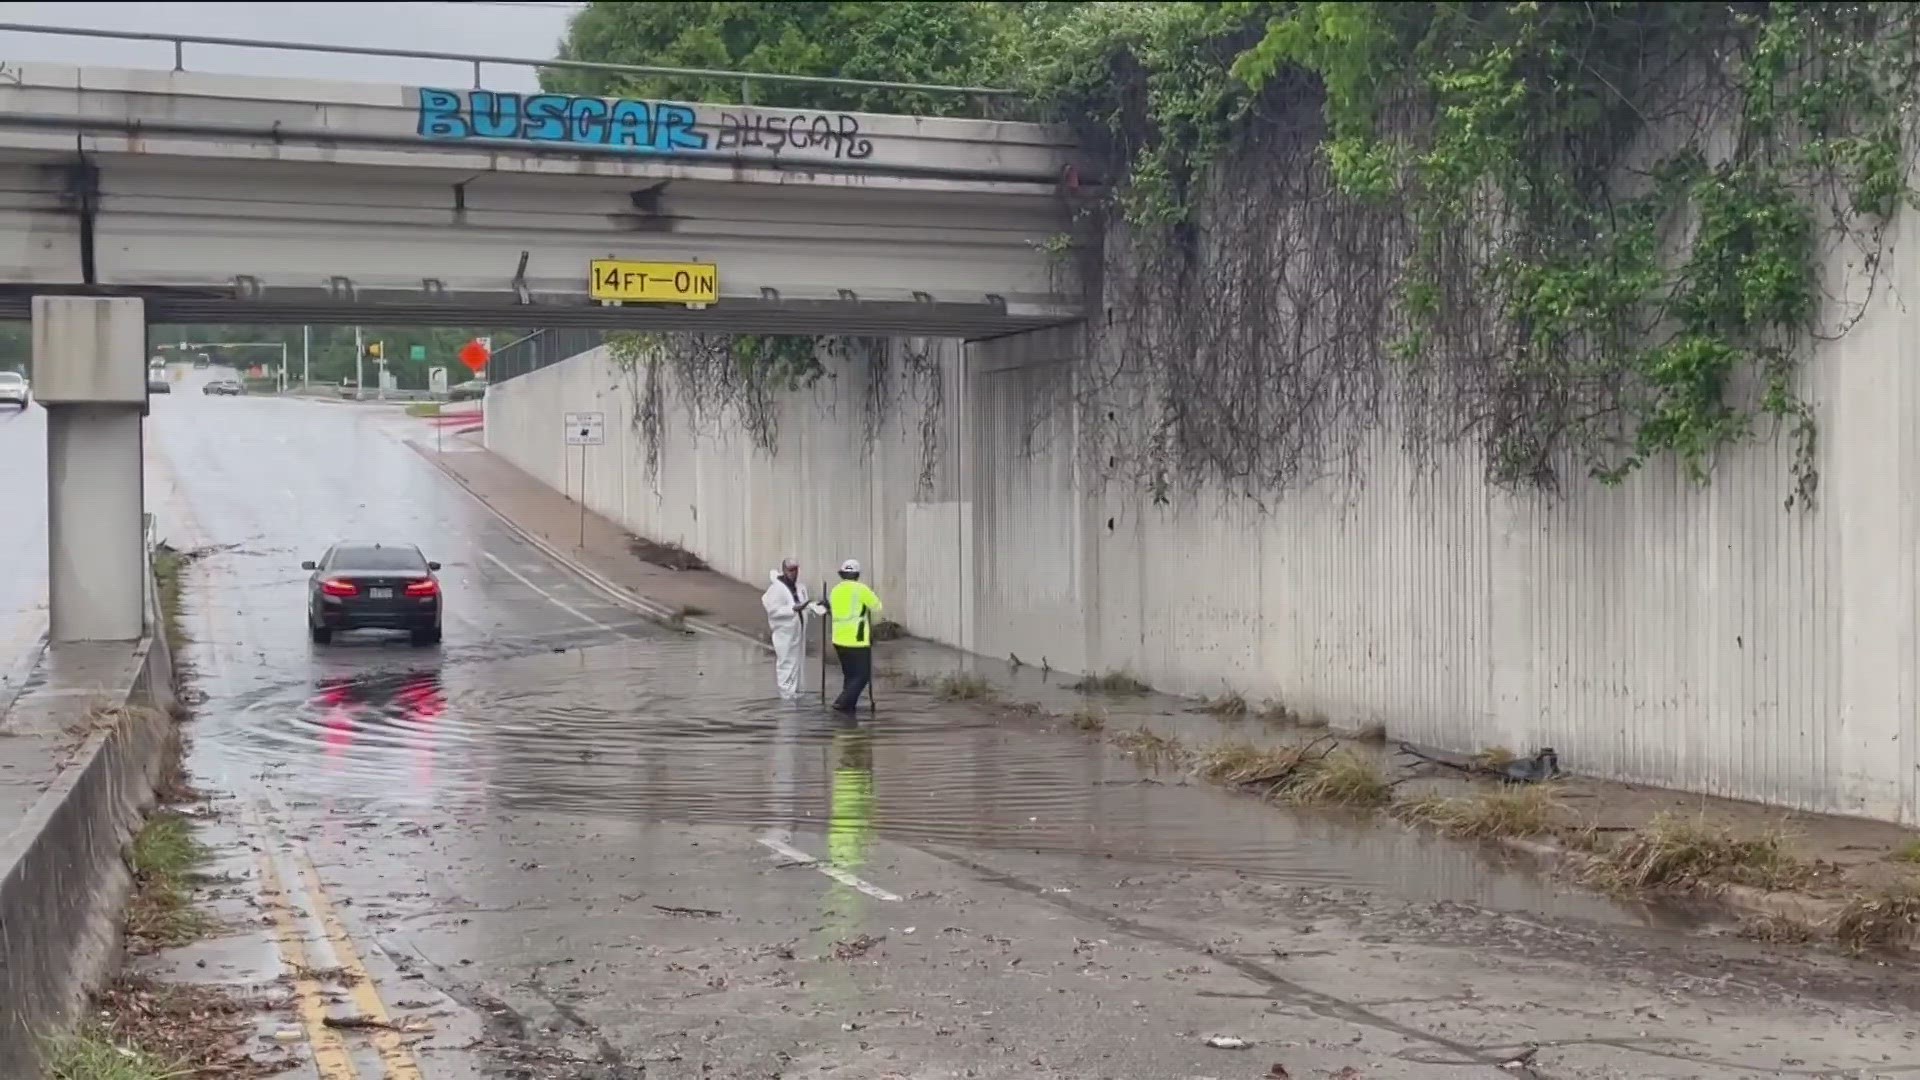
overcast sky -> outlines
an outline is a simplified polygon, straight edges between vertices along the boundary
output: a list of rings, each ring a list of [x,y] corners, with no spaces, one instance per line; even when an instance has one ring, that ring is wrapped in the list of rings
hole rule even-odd
[[[0,3],[0,22],[377,47],[543,59],[552,57],[571,13],[584,4],[528,0],[440,0],[436,2],[180,2]],[[185,53],[187,70],[427,85],[471,85],[471,67],[425,60],[341,56],[188,45]],[[172,68],[171,44],[0,32],[0,61],[43,61],[130,67]],[[527,68],[492,66],[485,69],[485,85],[501,89],[532,89],[535,75]]]

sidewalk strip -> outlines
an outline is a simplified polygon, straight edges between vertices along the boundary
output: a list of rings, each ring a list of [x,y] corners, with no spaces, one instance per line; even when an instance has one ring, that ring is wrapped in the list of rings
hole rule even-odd
[[[793,862],[810,866],[828,877],[883,901],[898,902],[902,900],[901,896],[876,886],[845,870],[822,862],[801,850],[771,836],[763,836],[757,840],[762,845]]]
[[[336,960],[352,979],[351,994],[361,1016],[382,1025],[374,1030],[372,1040],[384,1067],[385,1080],[423,1080],[420,1068],[400,1034],[391,1027],[392,1021],[379,995],[372,975],[364,965],[344,925],[330,902],[311,858],[302,850],[295,850],[294,857],[308,896],[334,949]]]

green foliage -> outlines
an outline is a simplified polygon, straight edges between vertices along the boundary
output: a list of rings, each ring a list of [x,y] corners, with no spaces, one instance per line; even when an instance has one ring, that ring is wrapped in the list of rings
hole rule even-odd
[[[594,2],[573,16],[559,58],[612,63],[946,85],[981,86],[990,83],[1007,14],[997,5],[972,2]],[[751,89],[751,103],[783,107],[945,115],[978,110],[962,95],[756,82]],[[665,77],[633,78],[613,73],[553,69],[543,74],[543,86],[552,91],[710,102],[740,102],[743,84],[734,79]]]
[[[1114,205],[1133,228],[1131,258],[1158,273],[1184,264],[1197,280],[1208,185],[1231,184],[1237,202],[1247,155],[1279,156],[1260,142],[1307,109],[1318,111],[1314,148],[1345,208],[1319,200],[1309,213],[1389,214],[1406,236],[1405,260],[1387,257],[1397,334],[1387,348],[1413,386],[1453,395],[1427,411],[1451,415],[1486,447],[1491,479],[1510,485],[1552,485],[1568,457],[1604,482],[1617,482],[1662,454],[1704,481],[1718,452],[1783,421],[1797,448],[1792,504],[1814,494],[1812,410],[1796,395],[1795,356],[1821,316],[1817,270],[1823,229],[1844,233],[1867,253],[1865,271],[1876,273],[1885,218],[1908,202],[1911,148],[1902,115],[1914,99],[1919,8],[1899,3],[1385,3],[1084,4],[1048,42],[1046,60],[1026,65],[1039,95],[1087,133],[1115,169]],[[1181,419],[1166,429],[1181,450],[1214,436],[1244,441],[1256,428]],[[1209,459],[1217,478],[1258,470]],[[1258,229],[1218,245],[1272,243]],[[1346,283],[1344,295],[1373,304],[1376,291]],[[1173,358],[1154,373],[1171,385],[1182,377]],[[1302,433],[1281,423],[1270,436],[1284,442]]]

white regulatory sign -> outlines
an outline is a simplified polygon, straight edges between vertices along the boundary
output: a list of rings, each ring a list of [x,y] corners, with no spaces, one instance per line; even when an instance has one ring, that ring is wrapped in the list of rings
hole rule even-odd
[[[564,414],[566,444],[572,446],[602,445],[604,441],[604,414],[600,412],[569,412]]]

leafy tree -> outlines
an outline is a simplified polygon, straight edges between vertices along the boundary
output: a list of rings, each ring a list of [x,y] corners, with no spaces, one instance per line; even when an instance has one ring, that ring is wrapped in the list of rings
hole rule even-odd
[[[573,17],[558,57],[597,62],[951,85],[991,86],[1004,76],[1007,37],[1020,8],[1035,6],[970,2],[706,2],[593,2]],[[947,115],[977,111],[978,106],[959,95],[762,82],[751,87],[752,103],[778,107]],[[741,102],[742,85],[735,79],[627,76],[616,73],[557,69],[543,73],[543,86],[556,92],[731,103]]]

